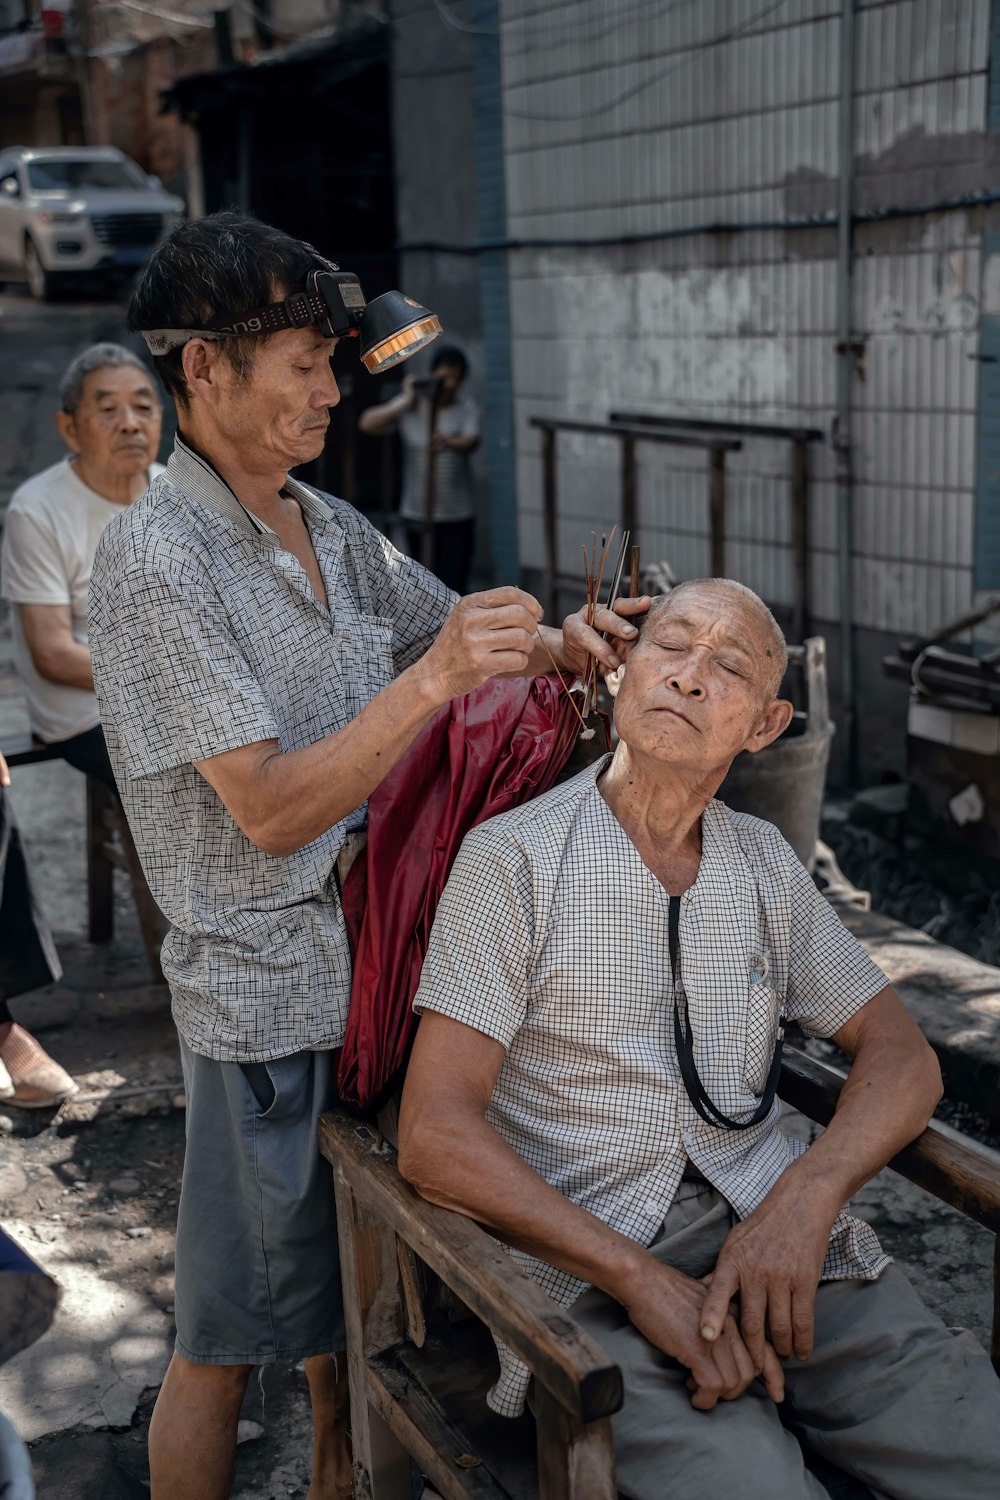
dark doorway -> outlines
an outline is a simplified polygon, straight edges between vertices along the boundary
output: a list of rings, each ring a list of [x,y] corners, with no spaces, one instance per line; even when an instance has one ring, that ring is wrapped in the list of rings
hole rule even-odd
[[[388,56],[383,28],[339,42],[326,38],[295,44],[253,66],[237,66],[180,80],[166,97],[199,131],[206,210],[243,206],[265,221],[312,243],[341,266],[357,272],[369,300],[397,284],[396,228],[391,146]],[[358,359],[356,342],[348,339],[337,349],[334,364],[342,399],[334,411],[324,456],[298,473],[300,477],[367,510],[391,509],[397,499],[398,471],[392,445],[358,437],[357,422],[362,409],[384,398],[384,379],[369,376]]]

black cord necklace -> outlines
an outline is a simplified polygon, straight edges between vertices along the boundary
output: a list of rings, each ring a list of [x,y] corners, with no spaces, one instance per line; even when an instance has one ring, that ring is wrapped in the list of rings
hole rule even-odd
[[[689,1010],[686,1004],[682,1023],[678,1001],[680,985],[680,947],[679,934],[680,896],[670,896],[668,921],[669,943],[673,983],[673,1019],[675,1046],[684,1086],[690,1100],[700,1116],[711,1125],[735,1131],[748,1129],[762,1122],[770,1112],[776,1096],[781,1067],[784,1033],[783,1023],[779,1021],[775,1049],[760,1103],[748,1121],[737,1121],[724,1114],[712,1100],[701,1079],[694,1059],[693,1038]]]

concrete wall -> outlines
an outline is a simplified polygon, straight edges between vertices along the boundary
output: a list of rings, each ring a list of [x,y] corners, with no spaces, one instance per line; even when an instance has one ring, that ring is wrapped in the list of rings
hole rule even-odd
[[[508,0],[501,8],[509,233],[513,239],[567,240],[566,245],[510,252],[521,564],[531,570],[542,553],[539,442],[527,419],[540,413],[602,420],[614,406],[728,419],[805,423],[828,431],[835,411],[835,231],[780,227],[689,234],[696,226],[782,224],[836,209],[839,0],[791,0],[767,16],[754,0],[704,0],[692,6],[625,6],[616,25],[598,0]],[[902,764],[905,695],[886,694],[877,654],[899,635],[934,627],[972,602],[981,241],[989,209],[914,214],[857,230],[853,317],[860,350],[854,378],[855,585],[862,705],[892,709],[876,741],[873,715],[862,746],[868,776]],[[860,0],[855,91],[858,206],[863,212],[919,207],[997,186],[997,139],[986,134],[992,0]],[[787,449],[782,443],[754,442],[730,460],[728,569],[779,606],[791,603]],[[667,556],[682,576],[703,572],[709,562],[704,458],[649,446],[640,450],[639,510],[644,557]],[[582,542],[617,518],[619,482],[615,445],[604,439],[560,437],[560,568],[574,569]],[[826,443],[812,449],[810,605],[828,635],[838,619],[833,453]],[[587,247],[586,240],[649,235],[630,245]]]

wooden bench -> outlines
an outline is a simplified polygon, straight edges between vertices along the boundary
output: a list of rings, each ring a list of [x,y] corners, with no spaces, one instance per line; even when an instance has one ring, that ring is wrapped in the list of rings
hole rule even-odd
[[[332,1165],[335,1183],[350,1373],[356,1500],[409,1500],[411,1457],[446,1500],[617,1500],[610,1418],[624,1399],[621,1372],[582,1328],[520,1269],[491,1236],[470,1220],[426,1202],[398,1175],[393,1147],[375,1128],[335,1110],[320,1121],[320,1150]],[[932,1123],[922,1136],[892,1161],[893,1169],[1000,1236],[1000,1157]],[[821,1125],[830,1121],[845,1074],[787,1047],[780,1097]],[[534,1415],[512,1421],[490,1414],[483,1398],[497,1371],[490,1329],[529,1365],[534,1375]],[[867,1496],[868,1490],[818,1463],[816,1470],[832,1496]],[[1000,1373],[1000,1253],[995,1261],[992,1358]],[[454,1298],[468,1312],[463,1320],[443,1305]],[[443,1299],[433,1284],[434,1277],[450,1291]]]
[[[154,981],[161,983],[160,948],[168,925],[150,893],[121,804],[108,788],[98,778],[87,776],[86,781],[86,825],[88,936],[92,944],[112,941],[114,929],[114,905],[113,876],[116,868],[126,872],[139,921],[143,942]],[[11,769],[61,759],[57,750],[27,735],[8,737],[0,743],[0,750]]]

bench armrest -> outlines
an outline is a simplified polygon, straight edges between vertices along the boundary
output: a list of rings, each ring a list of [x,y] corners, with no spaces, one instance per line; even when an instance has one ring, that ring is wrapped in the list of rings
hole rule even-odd
[[[891,1168],[997,1234],[1000,1230],[1000,1154],[932,1121],[924,1132],[889,1162]],[[821,1125],[827,1125],[835,1112],[837,1100],[847,1076],[842,1070],[811,1058],[797,1048],[786,1047],[778,1090],[781,1099]]]
[[[585,1424],[610,1415],[621,1407],[623,1398],[622,1374],[598,1343],[524,1271],[520,1269],[500,1244],[471,1219],[427,1202],[398,1174],[395,1152],[371,1126],[336,1111],[323,1114],[319,1126],[320,1151],[343,1176],[359,1204],[387,1224],[526,1365],[566,1411]]]

